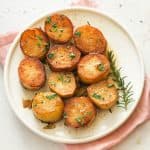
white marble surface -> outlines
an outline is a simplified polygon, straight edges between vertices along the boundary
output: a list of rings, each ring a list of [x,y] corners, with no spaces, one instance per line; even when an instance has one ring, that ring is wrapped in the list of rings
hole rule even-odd
[[[150,54],[150,1],[148,0],[99,0],[100,10],[108,14],[113,17],[126,27],[134,37],[140,50],[142,51],[145,63],[146,69],[147,74],[150,74],[150,62],[149,58]],[[63,150],[62,145],[50,142],[37,136],[27,129],[16,117],[10,108],[5,94],[3,82],[3,70],[1,66],[0,67],[0,119],[1,117],[0,124],[0,149],[5,150],[11,150],[9,149],[18,150],[28,150],[26,149],[35,150]],[[42,13],[46,12],[49,10],[53,10],[56,8],[66,7],[71,0],[46,0],[42,1],[32,0],[0,0],[1,5],[0,6],[0,33],[4,33],[15,30],[19,30],[26,26],[26,24],[30,23],[33,19],[37,17]],[[150,121],[147,122],[139,127],[125,140],[117,146],[112,149],[114,150],[130,150],[128,149],[137,150],[149,150],[150,140]]]

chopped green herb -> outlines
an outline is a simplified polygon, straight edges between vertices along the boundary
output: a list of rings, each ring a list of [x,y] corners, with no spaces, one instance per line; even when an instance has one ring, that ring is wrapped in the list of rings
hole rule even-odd
[[[44,129],[53,129],[57,126],[53,123],[48,123],[47,125],[42,128]]]
[[[37,104],[34,104],[33,107],[37,107]]]
[[[51,81],[51,82],[48,83],[52,86],[56,86],[56,84],[55,83]]]
[[[55,22],[52,26],[52,30],[53,32],[57,32],[58,28],[56,23]]]
[[[39,42],[38,41],[37,45],[40,49],[41,46],[41,43]]]
[[[86,115],[92,115],[92,112],[86,112]]]
[[[47,16],[46,23],[50,23],[51,21],[51,17],[49,16],[48,18]]]
[[[97,67],[99,71],[104,71],[105,67],[104,69],[104,63],[103,65],[102,63],[97,66]]]
[[[46,51],[49,50],[50,44],[51,43],[46,43],[45,45],[45,49]]]
[[[89,21],[87,21],[87,24],[90,25]]]
[[[107,87],[110,88],[114,86],[114,84],[108,84]]]
[[[44,40],[43,39],[41,36],[37,35],[36,38],[40,41]]]
[[[84,118],[85,117],[81,116],[77,118],[75,118],[76,122],[80,124],[82,127],[84,124]]]
[[[74,53],[70,53],[69,56],[71,59],[71,60],[75,58],[75,54]]]
[[[101,99],[102,98],[101,95],[100,95],[96,93],[95,93],[91,96],[94,97],[96,99]]]
[[[58,77],[58,80],[62,82],[63,83],[69,83],[71,81],[71,77],[67,75],[60,74]]]
[[[52,59],[54,57],[54,53],[49,53],[48,56],[49,59]]]
[[[54,94],[46,96],[47,99],[52,100],[52,99],[56,98],[57,94],[55,92]]]
[[[81,32],[77,31],[75,33],[76,36],[80,37],[81,36]]]
[[[60,28],[60,32],[63,32],[65,30],[61,29]]]

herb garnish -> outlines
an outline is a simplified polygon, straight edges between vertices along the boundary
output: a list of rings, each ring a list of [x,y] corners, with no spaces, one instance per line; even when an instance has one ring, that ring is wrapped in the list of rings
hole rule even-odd
[[[49,16],[48,18],[47,16],[46,23],[51,23],[51,17]]]
[[[48,123],[47,125],[42,128],[44,129],[53,129],[57,126],[53,123]]]
[[[52,59],[54,57],[54,53],[49,53],[48,56],[49,59]]]
[[[43,39],[41,36],[37,35],[36,38],[40,41],[44,40]]]
[[[75,54],[74,53],[70,53],[69,56],[71,59],[71,60],[75,58]]]
[[[99,71],[104,71],[104,68],[105,70],[104,64],[100,63],[97,67]]]
[[[91,96],[94,97],[96,99],[101,99],[102,98],[101,95],[100,95],[96,93],[95,93]]]
[[[50,44],[49,42],[45,44],[45,49],[46,51],[49,50]]]
[[[57,95],[56,93],[55,93],[51,95],[47,95],[46,98],[50,100],[54,99]]]
[[[52,30],[53,32],[57,32],[58,28],[56,23],[53,23],[52,26]]]
[[[87,24],[90,25],[89,21],[87,21]]]
[[[41,36],[37,35],[36,38],[38,40],[37,45],[39,47],[41,47],[43,39]]]
[[[118,87],[119,93],[119,97],[121,98],[119,98],[117,106],[122,108],[126,110],[127,110],[128,106],[128,104],[132,102],[133,100],[132,96],[133,94],[131,82],[128,82],[126,85],[125,80],[126,76],[123,76],[122,78],[121,73],[121,68],[117,68],[116,65],[116,61],[115,56],[112,50],[108,50],[107,55],[110,62],[111,72],[110,76],[111,75],[113,79],[116,83]]]
[[[80,37],[81,36],[81,32],[77,31],[75,33],[76,36]]]
[[[114,86],[114,84],[108,84],[107,87],[110,88]]]
[[[60,28],[60,32],[63,32],[65,30],[61,29]]]
[[[84,124],[84,116],[80,116],[80,117],[75,118],[76,122],[79,123],[82,127]]]
[[[58,76],[58,80],[62,82],[63,83],[69,83],[71,81],[71,77],[69,75],[65,75],[61,74]]]

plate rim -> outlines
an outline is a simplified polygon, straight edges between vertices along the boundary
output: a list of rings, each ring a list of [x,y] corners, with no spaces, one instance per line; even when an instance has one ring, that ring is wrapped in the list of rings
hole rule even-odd
[[[11,108],[19,120],[29,129],[37,135],[49,140],[56,142],[62,143],[73,144],[84,143],[96,140],[102,138],[107,135],[111,133],[117,129],[124,123],[125,123],[127,119],[131,116],[140,100],[141,95],[143,90],[144,84],[145,71],[144,70],[144,64],[142,54],[137,47],[136,43],[133,38],[124,25],[123,25],[117,20],[116,19],[105,12],[103,12],[95,8],[90,8],[81,6],[79,7],[65,7],[60,9],[50,10],[46,13],[37,17],[30,23],[21,30],[11,45],[8,52],[5,63],[4,70],[4,83],[7,99]],[[107,133],[102,133],[104,134],[79,139],[70,139],[56,138],[58,137],[53,138],[53,137],[48,135],[41,131],[37,130],[37,129],[30,126],[22,119],[13,106],[12,99],[9,93],[9,82],[7,82],[8,77],[9,65],[11,58],[12,55],[16,45],[20,37],[20,36],[25,29],[29,28],[50,14],[55,13],[62,11],[68,11],[71,10],[80,10],[89,11],[105,17],[106,18],[110,20],[119,26],[127,35],[129,37],[137,52],[137,54],[139,58],[141,69],[141,83],[140,87],[141,91],[139,94],[139,98],[138,99],[135,103],[134,107],[127,116],[124,120],[117,124],[115,128],[113,128]]]

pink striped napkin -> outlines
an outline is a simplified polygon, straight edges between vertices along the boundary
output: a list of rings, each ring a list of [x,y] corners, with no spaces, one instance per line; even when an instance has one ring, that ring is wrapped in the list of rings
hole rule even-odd
[[[146,121],[150,119],[150,77],[145,77],[145,85],[144,87],[142,96],[140,101],[137,107],[134,112],[131,116],[122,126],[112,133],[108,135],[103,138],[99,139],[95,141],[83,144],[65,144],[65,149],[68,150],[108,150],[114,146],[119,143],[123,140],[138,126]],[[18,32],[12,32],[14,33],[9,33],[5,35],[0,35],[0,64],[4,65],[6,55],[9,47],[15,37],[17,33]],[[98,6],[95,1],[89,0],[78,0],[75,2],[70,4],[73,5],[71,6],[78,5],[89,6],[94,7]]]

